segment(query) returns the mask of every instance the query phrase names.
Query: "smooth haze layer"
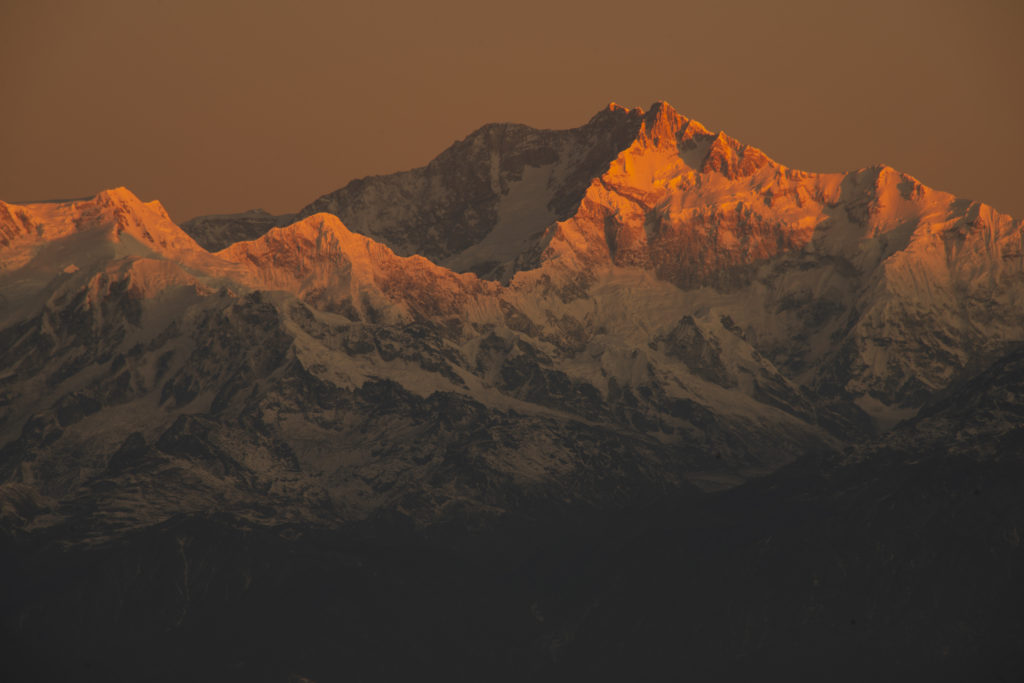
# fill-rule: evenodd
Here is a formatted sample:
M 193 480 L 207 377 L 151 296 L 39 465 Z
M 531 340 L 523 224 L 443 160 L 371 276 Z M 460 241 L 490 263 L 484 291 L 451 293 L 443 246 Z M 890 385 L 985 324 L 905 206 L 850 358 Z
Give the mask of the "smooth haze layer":
M 761 148 L 780 163 L 811 171 L 844 171 L 885 162 L 933 187 L 980 200 L 1018 217 L 1024 215 L 1019 159 L 1024 158 L 1024 49 L 1017 35 L 1024 22 L 1024 6 L 1015 2 L 786 2 L 654 3 L 633 7 L 607 1 L 544 3 L 533 0 L 504 5 L 444 1 L 435 3 L 233 2 L 102 0 L 92 2 L 11 0 L 0 5 L 0 74 L 6 94 L 0 118 L 0 198 L 14 202 L 91 195 L 106 187 L 126 185 L 143 197 L 160 197 L 175 220 L 260 207 L 276 212 L 292 211 L 357 177 L 415 167 L 487 121 L 514 121 L 551 129 L 578 126 L 610 100 L 641 107 L 664 98 L 688 115 Z

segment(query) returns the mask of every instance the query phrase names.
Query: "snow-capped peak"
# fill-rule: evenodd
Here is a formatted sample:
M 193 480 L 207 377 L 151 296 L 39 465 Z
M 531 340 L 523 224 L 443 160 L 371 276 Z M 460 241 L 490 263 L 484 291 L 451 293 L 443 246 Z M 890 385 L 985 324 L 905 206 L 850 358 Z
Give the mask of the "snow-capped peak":
M 181 259 L 197 256 L 205 252 L 194 240 L 171 220 L 159 201 L 143 202 L 127 188 L 119 187 L 101 191 L 93 197 L 80 200 L 13 205 L 0 202 L 0 268 L 10 271 L 27 264 L 45 247 L 76 235 L 91 243 L 110 243 L 120 245 L 116 248 L 128 252 L 154 253 Z M 84 241 L 77 248 L 86 246 Z M 125 241 L 125 235 L 132 239 Z

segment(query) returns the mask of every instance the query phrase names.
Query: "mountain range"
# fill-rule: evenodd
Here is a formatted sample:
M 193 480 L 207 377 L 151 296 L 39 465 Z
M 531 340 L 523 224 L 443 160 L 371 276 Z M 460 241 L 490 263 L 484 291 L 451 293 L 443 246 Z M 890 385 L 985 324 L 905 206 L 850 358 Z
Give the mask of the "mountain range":
M 519 631 L 504 620 L 484 649 L 524 676 L 599 677 L 641 654 L 651 676 L 671 668 L 671 614 L 641 610 L 677 576 L 740 581 L 732 562 L 765 562 L 771 576 L 784 575 L 792 554 L 760 546 L 772 538 L 842 546 L 793 564 L 841 596 L 840 557 L 862 574 L 936 561 L 929 550 L 902 548 L 892 529 L 916 529 L 927 548 L 951 542 L 912 506 L 892 505 L 894 484 L 928 471 L 924 509 L 947 516 L 965 477 L 992 484 L 992 541 L 972 550 L 989 556 L 940 580 L 982 591 L 987 576 L 1019 602 L 1021 508 L 1004 484 L 1017 476 L 1024 443 L 1021 360 L 1024 337 L 1024 223 L 983 204 L 940 192 L 886 165 L 833 174 L 796 171 L 657 102 L 645 111 L 610 105 L 578 129 L 551 131 L 513 124 L 486 124 L 419 169 L 357 180 L 285 216 L 259 210 L 174 223 L 162 206 L 119 187 L 82 200 L 17 205 L 0 202 L 0 522 L 13 566 L 38 568 L 11 578 L 32 597 L 8 596 L 6 626 L 36 654 L 52 635 L 40 614 L 81 623 L 101 614 L 84 596 L 94 591 L 125 607 L 125 592 L 81 568 L 69 584 L 76 598 L 59 605 L 29 575 L 60 576 L 69 566 L 147 566 L 159 577 L 169 561 L 159 539 L 175 538 L 186 572 L 159 601 L 162 616 L 131 614 L 164 633 L 188 634 L 189 653 L 216 670 L 228 660 L 197 653 L 190 638 L 212 638 L 200 622 L 182 622 L 200 582 L 209 592 L 234 560 L 207 537 L 226 533 L 225 548 L 302 548 L 371 543 L 365 557 L 323 560 L 343 573 L 433 543 L 464 549 L 466 529 L 504 550 L 505 567 L 543 566 L 543 578 L 510 580 L 512 600 L 528 601 L 536 619 Z M 732 619 L 675 587 L 670 590 L 740 649 L 701 646 L 704 657 L 743 654 L 724 675 L 742 676 L 790 656 L 754 602 L 725 597 Z M 967 608 L 958 622 L 921 627 L 936 639 L 935 652 L 899 623 L 895 656 L 936 657 L 938 676 L 978 664 L 991 614 Z M 537 595 L 565 585 L 553 567 L 577 569 L 582 556 L 602 558 L 607 571 L 581 570 L 582 596 L 556 599 L 556 618 L 544 627 Z M 807 638 L 827 607 L 808 606 L 803 583 L 776 607 Z M 1024 628 L 1011 610 L 986 661 L 1001 676 Z M 96 680 L 156 676 L 145 662 L 106 653 Z M 887 586 L 872 608 L 880 633 L 900 621 L 886 611 L 899 597 Z M 571 554 L 550 548 L 608 525 L 618 531 Z M 768 512 L 800 507 L 808 516 L 765 529 L 753 506 Z M 404 661 L 437 664 L 414 637 L 396 646 Z M 292 654 L 330 681 L 337 671 L 294 643 Z M 439 577 L 466 570 L 461 549 L 452 560 L 425 561 Z M 951 526 L 965 538 L 982 533 L 980 516 Z M 820 651 L 851 657 L 845 631 Z M 372 679 L 395 671 L 361 660 L 356 668 Z M 407 611 L 427 621 L 430 609 L 419 594 Z M 706 539 L 712 531 L 737 540 L 730 550 Z M 880 530 L 876 545 L 856 540 L 864 529 Z M 686 568 L 704 548 L 710 569 Z M 58 642 L 84 642 L 82 632 L 67 631 Z M 70 648 L 69 668 L 91 656 Z M 281 669 L 267 680 L 305 680 Z M 705 658 L 698 680 L 717 671 Z M 206 554 L 189 561 L 190 542 Z

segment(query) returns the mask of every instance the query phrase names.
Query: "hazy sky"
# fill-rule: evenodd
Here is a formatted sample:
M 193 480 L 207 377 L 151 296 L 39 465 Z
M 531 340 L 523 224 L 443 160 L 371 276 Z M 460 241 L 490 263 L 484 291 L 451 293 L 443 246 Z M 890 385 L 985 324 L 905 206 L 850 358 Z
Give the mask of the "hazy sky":
M 90 195 L 109 186 L 126 185 L 144 199 L 160 198 L 175 219 L 261 207 L 274 212 L 290 212 L 353 178 L 419 166 L 485 122 L 511 121 L 555 129 L 581 125 L 609 101 L 646 108 L 653 100 L 666 99 L 682 113 L 758 147 L 783 164 L 810 171 L 842 171 L 883 162 L 915 176 L 927 185 L 992 204 L 998 209 L 1024 218 L 1024 2 L 869 1 L 609 1 L 409 2 L 153 0 L 0 0 L 0 199 L 13 201 Z

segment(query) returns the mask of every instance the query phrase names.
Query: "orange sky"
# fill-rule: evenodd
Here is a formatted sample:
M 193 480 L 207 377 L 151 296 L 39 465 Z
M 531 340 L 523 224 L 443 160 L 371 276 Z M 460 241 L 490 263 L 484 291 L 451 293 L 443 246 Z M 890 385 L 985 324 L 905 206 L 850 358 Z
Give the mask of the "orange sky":
M 686 115 L 762 149 L 782 164 L 811 171 L 840 171 L 883 162 L 913 175 L 929 186 L 990 203 L 1002 211 L 1024 218 L 1024 40 L 1024 2 L 813 1 L 619 2 L 607 1 L 419 2 L 148 0 L 0 0 L 0 199 L 15 201 L 90 195 L 103 188 L 125 184 L 144 199 L 160 198 L 174 219 L 260 207 L 276 212 L 291 211 L 358 176 L 402 170 L 425 163 L 452 142 L 488 121 L 515 121 L 552 129 L 580 125 L 609 101 L 643 107 L 664 98 Z

